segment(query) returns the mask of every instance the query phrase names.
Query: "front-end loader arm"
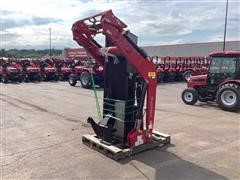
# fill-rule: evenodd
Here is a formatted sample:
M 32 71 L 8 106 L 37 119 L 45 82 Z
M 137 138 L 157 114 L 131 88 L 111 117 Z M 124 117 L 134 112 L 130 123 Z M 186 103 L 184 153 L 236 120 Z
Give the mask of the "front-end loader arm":
M 99 14 L 80 20 L 73 24 L 72 30 L 73 34 L 73 38 L 79 45 L 84 47 L 99 63 L 103 65 L 105 60 L 104 53 L 102 52 L 107 52 L 110 54 L 124 56 L 136 70 L 143 79 L 146 85 L 147 100 L 146 103 L 146 121 L 145 130 L 144 130 L 147 142 L 152 142 L 152 133 L 154 121 L 155 108 L 156 92 L 156 85 L 157 81 L 156 74 L 156 70 L 154 65 L 148 58 L 144 52 L 132 41 L 126 35 L 128 32 L 124 29 L 128 26 L 125 24 L 113 14 L 111 10 L 109 10 Z M 110 40 L 114 46 L 108 47 L 107 48 L 103 47 L 98 43 L 94 40 L 94 36 L 100 33 L 106 36 L 106 38 Z

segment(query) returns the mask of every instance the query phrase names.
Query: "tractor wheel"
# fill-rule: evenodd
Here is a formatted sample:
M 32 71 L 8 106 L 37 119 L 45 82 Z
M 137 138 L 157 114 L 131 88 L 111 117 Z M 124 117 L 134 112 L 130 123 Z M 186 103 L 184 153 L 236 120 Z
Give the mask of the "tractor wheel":
M 170 72 L 169 75 L 169 80 L 170 82 L 174 82 L 176 77 L 176 73 L 174 72 Z
M 188 70 L 184 72 L 183 75 L 183 79 L 186 83 L 188 81 L 193 74 L 193 72 L 194 71 Z
M 64 81 L 64 76 L 63 75 L 59 75 L 59 79 L 60 81 Z
M 39 78 L 39 82 L 44 81 L 44 75 L 40 75 Z
M 198 98 L 198 92 L 193 88 L 189 88 L 185 89 L 182 93 L 182 99 L 184 103 L 189 105 L 193 105 L 197 102 Z
M 40 74 L 37 79 L 40 83 L 42 80 L 42 78 Z
M 234 111 L 238 110 L 240 103 L 239 105 L 240 99 L 240 87 L 237 85 L 232 83 L 229 83 L 225 84 L 221 87 L 219 89 L 216 96 L 217 102 L 220 108 L 226 111 Z
M 87 89 L 91 88 L 92 84 L 91 80 L 91 76 L 90 73 L 89 73 L 85 71 L 86 72 L 82 72 L 80 78 L 81 84 L 83 88 L 87 88 Z
M 182 81 L 182 73 L 178 72 L 176 74 L 175 81 Z
M 43 81 L 47 81 L 48 79 L 47 75 L 45 74 L 43 74 L 42 79 Z
M 57 81 L 59 80 L 59 76 L 57 75 L 56 74 L 54 80 Z
M 6 84 L 8 83 L 8 79 L 7 76 L 2 76 L 2 82 Z
M 159 82 L 163 82 L 164 76 L 165 74 L 163 72 L 159 72 L 157 75 L 157 81 Z
M 18 80 L 19 83 L 22 83 L 23 81 L 23 77 L 20 76 Z
M 77 80 L 73 77 L 69 76 L 69 77 L 68 81 L 71 86 L 75 86 L 77 84 Z
M 24 78 L 24 82 L 29 82 L 29 78 L 27 74 L 26 74 Z

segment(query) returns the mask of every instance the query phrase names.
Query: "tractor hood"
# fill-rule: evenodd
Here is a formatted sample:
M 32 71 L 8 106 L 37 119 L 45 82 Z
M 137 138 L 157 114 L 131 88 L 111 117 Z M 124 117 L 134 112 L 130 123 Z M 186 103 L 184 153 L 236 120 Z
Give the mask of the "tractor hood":
M 14 67 L 10 66 L 8 66 L 7 69 L 7 71 L 12 72 L 18 72 L 18 69 Z
M 188 81 L 188 87 L 192 87 L 199 86 L 200 84 L 200 86 L 208 84 L 207 83 L 207 74 L 203 75 L 191 76 L 189 80 Z
M 46 67 L 44 68 L 46 72 L 56 72 L 56 68 L 52 67 Z
M 189 80 L 190 81 L 200 81 L 204 80 L 204 82 L 207 78 L 207 74 L 203 75 L 201 75 L 191 76 Z
M 36 67 L 32 67 L 30 66 L 25 69 L 29 72 L 39 72 L 40 70 L 40 68 Z
M 75 66 L 74 69 L 77 70 L 81 70 L 86 66 Z
M 72 70 L 72 68 L 68 67 L 63 67 L 62 66 L 61 71 L 67 72 L 71 72 Z

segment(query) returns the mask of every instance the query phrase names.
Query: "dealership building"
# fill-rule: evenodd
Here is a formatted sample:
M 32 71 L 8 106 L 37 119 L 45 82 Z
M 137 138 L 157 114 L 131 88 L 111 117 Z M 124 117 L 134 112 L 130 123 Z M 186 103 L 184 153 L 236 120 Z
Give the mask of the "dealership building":
M 166 45 L 145 46 L 141 47 L 146 51 L 149 56 L 157 56 L 161 57 L 168 56 L 176 56 L 174 57 L 181 56 L 208 56 L 210 52 L 217 51 L 222 51 L 223 47 L 223 42 L 208 42 L 204 43 L 192 43 L 186 44 Z M 67 58 L 83 58 L 87 56 L 87 55 L 86 51 L 82 48 L 78 48 L 74 49 L 70 48 L 65 48 L 63 52 L 64 56 Z M 236 51 L 240 51 L 240 41 L 227 41 L 226 44 L 225 49 L 228 50 Z

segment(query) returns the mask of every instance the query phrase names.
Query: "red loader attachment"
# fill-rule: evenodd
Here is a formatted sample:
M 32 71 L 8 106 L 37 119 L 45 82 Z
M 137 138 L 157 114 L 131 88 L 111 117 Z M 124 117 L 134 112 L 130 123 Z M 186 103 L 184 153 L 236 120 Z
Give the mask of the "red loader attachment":
M 115 159 L 119 159 L 144 150 L 158 146 L 160 144 L 166 144 L 170 143 L 170 136 L 162 134 L 157 132 L 153 132 L 155 109 L 157 79 L 156 74 L 156 67 L 149 59 L 144 51 L 137 46 L 137 37 L 129 31 L 126 31 L 127 26 L 109 10 L 99 14 L 78 21 L 72 26 L 73 38 L 79 45 L 84 47 L 90 55 L 104 67 L 104 91 L 103 114 L 98 124 L 90 116 L 87 123 L 90 123 L 96 135 L 85 135 L 82 137 L 83 143 L 95 148 Z M 93 39 L 98 34 L 103 34 L 106 39 L 106 47 L 103 47 Z M 146 107 L 144 107 L 145 101 L 146 96 Z

